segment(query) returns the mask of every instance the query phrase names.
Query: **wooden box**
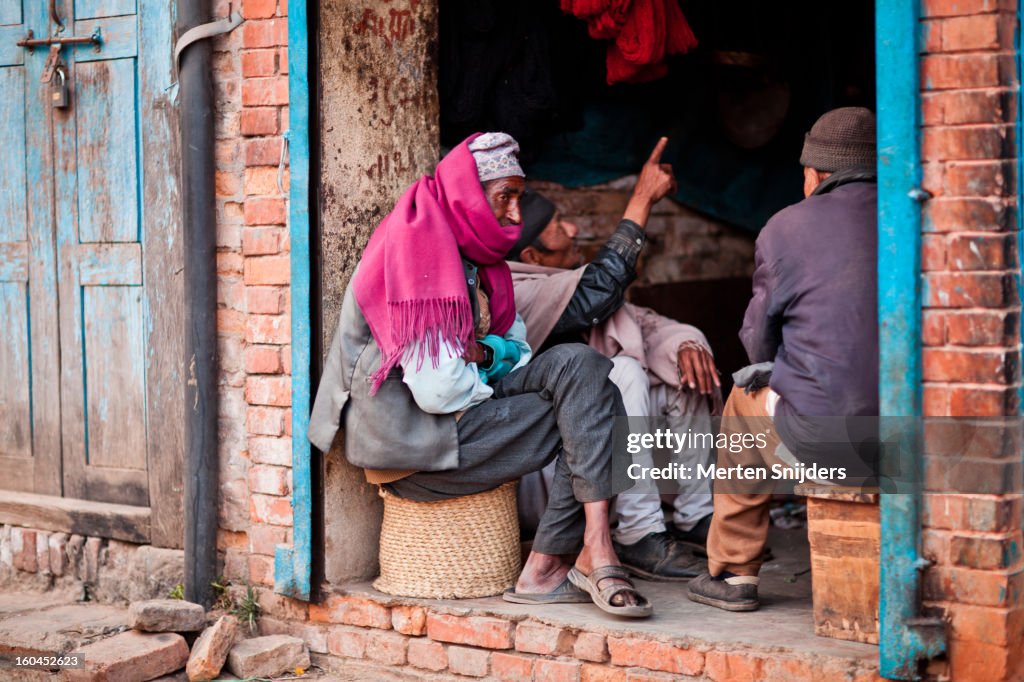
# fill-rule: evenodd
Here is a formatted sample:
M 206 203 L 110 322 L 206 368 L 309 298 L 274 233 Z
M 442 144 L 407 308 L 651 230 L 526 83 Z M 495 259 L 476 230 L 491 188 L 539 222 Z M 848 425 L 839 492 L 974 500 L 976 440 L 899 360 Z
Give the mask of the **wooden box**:
M 813 612 L 816 634 L 839 639 L 875 644 L 879 643 L 879 571 L 880 517 L 877 493 L 836 486 L 802 485 L 795 492 L 807 496 L 808 533 L 811 557 Z

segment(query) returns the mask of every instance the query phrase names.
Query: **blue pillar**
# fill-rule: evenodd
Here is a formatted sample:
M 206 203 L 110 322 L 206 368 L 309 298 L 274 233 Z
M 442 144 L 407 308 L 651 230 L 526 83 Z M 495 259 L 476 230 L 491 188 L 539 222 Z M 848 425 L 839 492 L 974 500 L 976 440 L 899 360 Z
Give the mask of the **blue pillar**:
M 921 331 L 921 203 L 927 196 L 921 189 L 919 48 L 919 0 L 876 0 L 876 79 L 878 110 L 878 230 L 878 302 L 880 329 L 880 403 L 882 416 L 912 418 L 917 425 L 922 412 Z M 921 556 L 921 524 L 920 509 L 921 431 L 917 428 L 899 430 L 904 434 L 890 443 L 883 455 L 883 474 L 895 480 L 901 492 L 881 494 L 880 641 L 880 673 L 889 679 L 919 680 L 919 663 L 946 650 L 942 622 L 920 617 L 922 571 L 928 564 Z

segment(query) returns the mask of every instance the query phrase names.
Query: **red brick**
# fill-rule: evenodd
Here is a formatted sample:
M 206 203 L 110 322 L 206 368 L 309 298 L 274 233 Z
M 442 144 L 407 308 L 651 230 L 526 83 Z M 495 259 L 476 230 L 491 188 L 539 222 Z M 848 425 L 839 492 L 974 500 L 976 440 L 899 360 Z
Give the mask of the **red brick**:
M 254 136 L 277 135 L 280 131 L 278 109 L 271 107 L 244 108 L 240 114 L 240 131 L 243 136 Z M 255 140 L 249 141 L 253 143 L 259 142 L 264 144 L 250 152 L 247 145 L 246 153 L 247 165 L 254 166 L 275 164 L 279 163 L 281 142 L 276 138 L 271 139 Z M 253 161 L 249 161 L 251 153 Z
M 951 636 L 955 639 L 980 642 L 1003 647 L 1014 646 L 1024 640 L 1024 612 L 1019 608 L 1008 609 L 952 604 L 945 610 L 951 624 Z
M 704 663 L 703 654 L 698 651 L 652 640 L 615 637 L 608 636 L 607 643 L 612 663 L 621 666 L 639 666 L 653 670 L 690 675 L 697 675 L 701 673 Z
M 425 638 L 411 639 L 408 644 L 407 656 L 410 665 L 415 667 L 437 672 L 445 669 L 448 665 L 447 654 L 443 645 Z
M 283 190 L 287 191 L 287 171 L 282 175 L 282 188 L 278 186 L 279 173 L 277 167 L 269 166 L 259 166 L 245 169 L 244 182 L 244 190 L 247 195 L 280 196 Z
M 224 550 L 231 548 L 238 550 L 249 550 L 249 539 L 247 533 L 243 531 L 231 531 L 223 529 L 219 529 L 217 533 L 217 550 Z
M 418 636 L 425 634 L 426 630 L 426 612 L 422 607 L 412 606 L 394 606 L 392 609 L 392 627 L 397 631 L 405 635 Z
M 1005 537 L 977 537 L 953 536 L 950 541 L 950 557 L 954 565 L 971 568 L 990 569 L 1006 569 L 1020 561 L 1020 548 L 1021 538 L 1019 532 Z
M 923 380 L 935 382 L 995 383 L 1007 383 L 1014 379 L 1015 360 L 1009 351 L 975 351 L 936 349 L 930 348 L 923 351 Z
M 291 526 L 293 518 L 291 502 L 290 498 L 257 494 L 251 494 L 250 499 L 250 511 L 251 519 L 256 522 L 270 525 Z
M 250 436 L 247 441 L 247 446 L 250 460 L 256 464 L 266 464 L 287 467 L 291 465 L 291 439 L 282 437 Z
M 764 663 L 763 659 L 747 654 L 725 652 L 714 650 L 707 653 L 705 659 L 705 675 L 714 682 L 758 682 L 764 679 L 763 667 Z
M 277 7 L 277 0 L 243 0 L 242 7 L 242 16 L 246 19 L 257 19 L 273 17 L 275 15 Z
M 239 179 L 237 174 L 233 172 L 221 171 L 215 171 L 215 194 L 219 197 L 233 197 L 238 194 L 240 187 Z
M 1005 234 L 1001 235 L 984 234 L 986 235 L 953 235 L 949 241 L 948 261 L 951 270 L 1005 270 L 1013 267 L 1016 260 L 1016 235 Z
M 240 147 L 238 139 L 217 140 L 215 144 L 214 154 L 216 167 L 222 169 L 229 169 L 233 168 L 237 165 Z
M 406 662 L 406 654 L 409 638 L 399 633 L 378 631 L 370 631 L 367 636 L 366 653 L 367 658 L 389 666 L 403 666 Z
M 1015 281 L 1013 275 L 997 273 L 926 273 L 924 279 L 923 299 L 925 307 L 942 308 L 998 308 L 1007 307 L 1016 293 Z
M 518 624 L 515 635 L 515 648 L 519 651 L 536 654 L 557 656 L 569 654 L 572 650 L 575 638 L 571 632 L 562 628 L 553 627 L 533 622 L 523 621 Z
M 924 271 L 941 271 L 946 270 L 946 241 L 944 236 L 938 235 L 925 235 L 922 237 L 921 250 L 921 269 Z
M 290 284 L 290 261 L 288 256 L 269 256 L 267 257 L 246 257 L 244 263 L 244 280 L 247 285 L 275 285 Z
M 256 555 L 249 555 L 247 560 L 249 572 L 249 580 L 253 583 L 259 585 L 274 586 L 274 560 L 272 557 Z M 288 524 L 292 523 L 289 519 Z
M 221 275 L 241 274 L 243 267 L 243 259 L 241 255 L 237 253 L 227 252 L 218 252 L 216 255 L 216 261 L 217 273 Z
M 952 675 L 950 679 L 955 680 L 1009 680 L 1009 648 L 985 644 L 974 641 L 965 641 L 953 638 L 949 641 L 949 656 Z
M 272 49 L 266 49 L 262 50 L 247 50 L 242 53 L 240 58 L 242 75 L 247 78 L 273 76 L 276 72 L 276 50 Z
M 287 45 L 287 19 L 269 19 L 267 20 L 254 20 L 246 21 L 242 27 L 242 40 L 244 48 L 263 48 Z
M 466 617 L 435 613 L 427 613 L 427 636 L 434 640 L 495 649 L 512 649 L 513 643 L 514 623 L 502 619 L 489 617 Z
M 529 682 L 533 679 L 533 670 L 534 660 L 528 657 L 502 652 L 494 652 L 491 657 L 491 673 L 493 677 L 504 682 Z
M 922 16 L 931 17 L 954 16 L 966 16 L 997 11 L 1001 9 L 1012 9 L 1011 3 L 1006 0 L 924 0 L 921 4 Z
M 284 225 L 287 221 L 287 213 L 285 200 L 281 198 L 251 197 L 244 201 L 244 217 L 247 225 Z
M 368 631 L 350 627 L 336 626 L 329 629 L 328 634 L 328 652 L 333 655 L 351 658 L 364 658 Z M 315 604 L 310 604 L 311 619 L 313 610 Z
M 1013 133 L 1011 125 L 972 125 L 968 126 L 957 126 L 929 127 L 923 129 L 923 158 L 932 161 L 942 160 L 993 159 L 1011 156 L 1013 152 Z
M 1012 195 L 1016 173 L 1012 163 L 1003 161 L 983 161 L 981 162 L 952 162 L 945 165 L 944 186 L 947 193 L 952 196 L 970 196 L 991 197 Z
M 1001 532 L 1021 530 L 1024 519 L 1022 515 L 1022 500 L 1020 495 L 1009 497 L 974 497 L 967 499 L 966 525 L 962 526 L 972 530 L 984 532 Z
M 33 573 L 37 572 L 38 568 L 37 549 L 36 545 L 37 539 L 36 531 L 13 527 L 11 533 L 13 567 L 18 570 Z
M 290 491 L 289 480 L 289 468 L 266 465 L 252 465 L 248 472 L 249 489 L 253 492 L 279 496 L 287 495 Z
M 535 679 L 547 682 L 575 682 L 579 681 L 581 665 L 579 661 L 560 661 L 544 659 L 537 659 L 535 662 Z
M 932 23 L 938 23 L 941 30 L 941 51 L 946 52 L 979 51 L 1013 47 L 1013 32 L 1015 16 L 1004 14 L 984 14 L 940 19 Z
M 1000 572 L 942 566 L 929 568 L 926 572 L 923 585 L 925 598 L 929 600 L 951 600 L 959 603 L 974 604 L 985 606 L 1005 606 L 1017 604 L 1024 596 L 1024 569 Z
M 1019 316 L 1013 312 L 994 310 L 990 311 L 953 313 L 945 313 L 945 326 L 949 343 L 953 345 L 973 346 L 1016 345 L 1019 334 L 1018 330 Z
M 245 330 L 245 315 L 240 311 L 228 309 L 221 309 L 217 311 L 217 327 L 218 333 L 222 335 L 243 334 Z
M 288 532 L 286 528 L 274 526 L 258 525 L 252 525 L 248 531 L 249 549 L 252 553 L 269 556 L 274 556 L 277 544 L 284 544 L 287 542 Z
M 331 594 L 321 604 L 310 604 L 310 621 L 315 622 L 339 623 L 386 630 L 391 629 L 391 615 L 390 608 L 382 605 L 370 599 L 352 596 Z
M 280 314 L 283 310 L 282 290 L 277 287 L 246 287 L 246 308 L 249 313 L 275 315 Z
M 284 228 L 270 227 L 264 228 L 250 228 L 243 231 L 242 238 L 242 253 L 247 256 L 258 255 L 275 255 L 281 252 L 284 239 Z M 249 202 L 254 200 L 249 200 L 245 203 L 248 207 Z
M 941 346 L 947 343 L 946 336 L 947 312 L 941 311 L 928 310 L 923 312 L 922 321 L 922 341 L 925 346 Z
M 926 206 L 923 214 L 925 230 L 932 232 L 986 231 L 1004 231 L 1015 218 L 1015 212 L 998 199 L 959 198 L 944 198 L 931 200 Z
M 592 662 L 603 663 L 609 661 L 609 656 L 605 636 L 597 633 L 589 632 L 580 632 L 577 636 L 574 647 L 574 656 L 579 659 Z
M 252 344 L 273 344 L 280 345 L 288 343 L 290 339 L 290 321 L 286 315 L 249 315 L 246 321 L 246 340 Z
M 281 73 L 287 75 L 288 73 L 288 58 L 287 47 L 283 47 L 278 50 L 278 67 Z
M 268 376 L 255 376 L 246 378 L 245 391 L 245 400 L 251 405 L 265 405 L 287 407 L 291 406 L 290 377 Z
M 288 78 L 283 76 L 261 78 L 249 78 L 242 81 L 242 104 L 246 107 L 282 106 L 288 104 Z
M 447 651 L 449 670 L 454 673 L 474 677 L 485 677 L 488 673 L 490 651 L 460 646 L 448 646 Z
M 592 663 L 583 663 L 580 672 L 580 682 L 626 682 L 627 678 L 627 673 L 625 670 L 604 665 L 599 665 Z
M 991 54 L 971 54 L 967 55 L 926 55 L 921 58 L 922 81 L 925 90 L 934 90 L 1011 86 L 1015 84 L 1016 76 L 1016 68 L 1012 56 Z
M 244 146 L 245 166 L 277 166 L 281 160 L 282 145 L 281 138 L 259 138 L 246 140 Z M 243 124 L 246 119 L 243 115 Z
M 984 90 L 950 91 L 927 93 L 922 96 L 922 117 L 925 126 L 942 125 L 1001 123 L 1013 122 L 1016 112 L 1016 106 L 1012 91 L 1005 89 L 986 89 Z
M 282 366 L 279 347 L 274 346 L 251 346 L 245 349 L 245 369 L 248 374 L 279 374 L 282 370 Z M 279 316 L 273 316 L 273 319 L 279 319 Z
M 273 436 L 280 436 L 283 432 L 283 422 L 285 410 L 276 408 L 261 406 L 248 406 L 246 417 L 246 430 L 250 434 Z
M 950 391 L 950 416 L 964 416 L 989 417 L 1015 415 L 1018 404 L 1016 388 L 962 387 L 953 387 Z

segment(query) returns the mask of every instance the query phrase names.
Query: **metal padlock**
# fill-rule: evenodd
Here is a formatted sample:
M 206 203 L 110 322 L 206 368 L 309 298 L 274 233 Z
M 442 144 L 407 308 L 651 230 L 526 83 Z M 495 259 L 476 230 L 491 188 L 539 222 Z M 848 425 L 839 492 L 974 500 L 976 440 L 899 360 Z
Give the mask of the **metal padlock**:
M 50 91 L 51 105 L 55 108 L 67 108 L 70 103 L 70 98 L 64 66 L 58 66 L 55 71 L 53 81 L 51 82 Z

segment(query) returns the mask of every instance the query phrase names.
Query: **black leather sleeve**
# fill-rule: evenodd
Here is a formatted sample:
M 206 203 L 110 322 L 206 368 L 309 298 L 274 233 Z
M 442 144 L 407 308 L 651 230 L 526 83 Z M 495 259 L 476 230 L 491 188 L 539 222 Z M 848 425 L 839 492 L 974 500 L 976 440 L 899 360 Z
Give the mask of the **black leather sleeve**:
M 626 289 L 636 278 L 636 262 L 645 240 L 645 234 L 635 222 L 622 219 L 617 229 L 586 268 L 572 297 L 549 336 L 549 342 L 562 342 L 574 340 L 586 330 L 605 321 L 623 304 Z

